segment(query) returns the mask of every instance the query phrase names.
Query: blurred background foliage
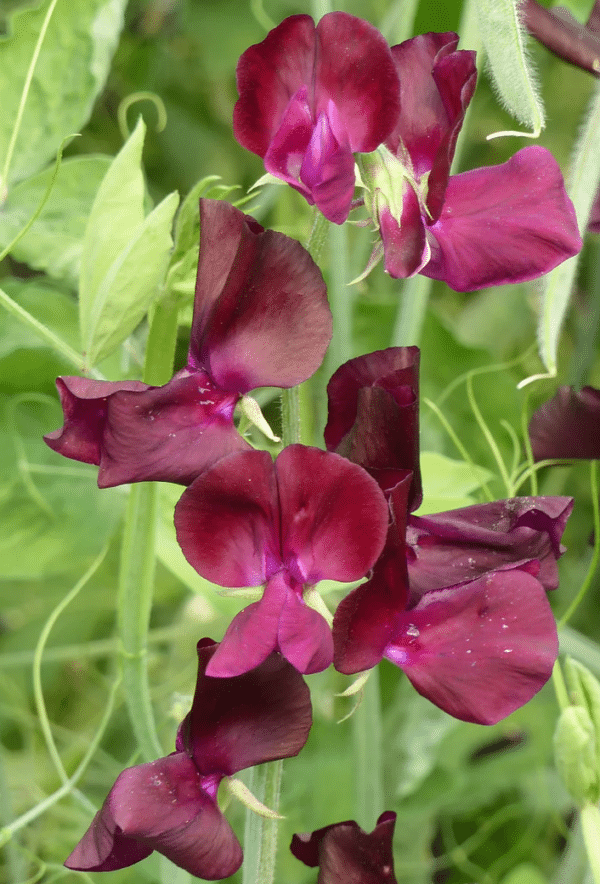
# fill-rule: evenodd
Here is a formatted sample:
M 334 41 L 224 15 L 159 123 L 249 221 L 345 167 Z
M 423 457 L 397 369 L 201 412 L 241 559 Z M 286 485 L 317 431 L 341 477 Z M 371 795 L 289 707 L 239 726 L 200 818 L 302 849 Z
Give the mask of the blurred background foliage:
M 59 461 L 40 438 L 63 422 L 53 384 L 56 376 L 73 368 L 12 317 L 0 314 L 0 751 L 0 824 L 26 811 L 61 785 L 41 732 L 32 687 L 33 653 L 46 619 L 107 542 L 109 551 L 99 569 L 53 627 L 42 659 L 42 688 L 54 737 L 67 772 L 75 769 L 102 716 L 116 672 L 115 591 L 124 489 L 97 490 L 95 468 Z M 488 729 L 454 721 L 418 696 L 394 666 L 382 664 L 387 804 L 399 813 L 395 848 L 397 880 L 403 884 L 535 884 L 584 882 L 583 850 L 568 798 L 553 769 L 551 739 L 558 708 L 549 688 L 504 723 Z M 164 104 L 168 121 L 163 131 L 155 132 L 156 110 L 148 101 L 137 104 L 127 113 L 130 130 L 141 111 L 149 127 L 143 157 L 150 197 L 155 204 L 174 189 L 184 197 L 199 179 L 210 174 L 239 187 L 230 198 L 239 198 L 263 173 L 262 161 L 239 146 L 232 136 L 231 115 L 236 98 L 235 65 L 240 54 L 286 15 L 315 11 L 312 5 L 283 0 L 129 0 L 124 28 L 106 84 L 80 137 L 70 142 L 63 156 L 114 155 L 124 142 L 117 115 L 121 101 L 135 91 L 153 92 Z M 536 284 L 459 295 L 435 282 L 421 338 L 423 396 L 437 404 L 475 463 L 491 472 L 493 493 L 505 497 L 497 466 L 468 400 L 464 376 L 473 369 L 476 400 L 507 464 L 512 462 L 514 445 L 506 421 L 522 441 L 522 414 L 553 393 L 556 380 L 518 392 L 516 382 L 540 369 L 535 352 Z M 206 633 L 217 639 L 241 603 L 220 597 L 185 565 L 173 537 L 170 514 L 181 489 L 165 487 L 162 500 L 158 571 L 149 660 L 160 735 L 168 752 L 195 681 L 195 642 Z M 354 806 L 351 722 L 337 723 L 353 702 L 335 697 L 348 680 L 331 670 L 310 678 L 316 721 L 305 751 L 285 765 L 279 882 L 314 883 L 316 873 L 300 865 L 286 850 L 291 834 L 353 817 L 370 831 L 376 820 L 361 819 Z M 5 882 L 93 880 L 61 866 L 90 821 L 90 809 L 70 795 L 22 830 L 3 850 Z M 593 79 L 531 42 L 548 116 L 541 138 L 567 173 L 571 150 L 593 86 Z M 587 239 L 576 294 L 562 338 L 559 382 L 600 384 L 597 332 L 600 236 Z M 586 464 L 544 472 L 539 493 L 575 495 L 576 507 L 564 538 L 569 551 L 561 563 L 561 586 L 552 597 L 556 612 L 563 612 L 579 586 L 590 558 L 591 511 Z M 76 346 L 75 285 L 68 275 L 53 278 L 8 257 L 0 265 L 0 286 Z M 352 302 L 352 335 L 342 346 L 348 357 L 389 346 L 404 287 L 378 269 L 347 293 Z M 502 162 L 526 141 L 510 138 L 485 141 L 487 133 L 513 127 L 482 73 L 461 142 L 461 169 Z M 123 766 L 135 761 L 135 747 L 122 699 L 118 696 L 110 724 L 79 786 L 97 807 Z M 310 208 L 292 189 L 270 186 L 250 205 L 259 221 L 306 241 L 310 223 Z M 596 579 L 562 644 L 600 673 L 600 587 Z M 391 44 L 406 37 L 405 4 L 387 0 L 347 0 L 333 5 L 381 26 Z M 464 9 L 461 0 L 420 0 L 413 32 L 459 30 Z M 139 375 L 146 330 L 142 325 L 100 368 L 111 380 Z M 343 248 L 345 281 L 360 275 L 371 250 L 370 230 L 350 227 Z M 183 881 L 155 855 L 139 865 L 104 876 L 111 882 Z M 457 459 L 457 451 L 434 411 L 422 404 L 422 448 Z M 183 309 L 177 360 L 185 361 L 190 313 Z M 36 4 L 1 0 L 0 33 L 14 10 Z M 340 252 L 336 239 L 321 261 L 329 280 Z M 437 496 L 444 475 L 425 472 L 425 495 Z M 478 482 L 467 481 L 453 496 L 476 501 Z M 278 420 L 277 404 L 267 390 L 261 400 L 274 426 Z M 325 410 L 316 404 L 315 445 L 320 443 Z M 312 389 L 322 394 L 328 373 L 337 366 L 331 359 Z M 227 814 L 241 835 L 244 814 L 232 805 Z M 591 4 L 575 0 L 569 7 L 583 22 Z

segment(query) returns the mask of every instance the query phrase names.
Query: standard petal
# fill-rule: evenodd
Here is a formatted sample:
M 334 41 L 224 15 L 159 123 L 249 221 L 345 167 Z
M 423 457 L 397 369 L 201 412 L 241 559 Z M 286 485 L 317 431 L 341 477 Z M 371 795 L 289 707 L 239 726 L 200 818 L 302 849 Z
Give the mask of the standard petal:
M 243 769 L 272 760 L 296 755 L 305 744 L 312 722 L 310 692 L 301 675 L 279 653 L 273 653 L 260 665 L 247 673 L 231 678 L 211 678 L 206 672 L 209 661 L 214 657 L 216 646 L 201 640 L 198 645 L 199 667 L 192 709 L 180 727 L 178 742 L 194 759 L 200 770 L 209 775 L 215 772 L 231 775 Z
M 376 482 L 361 468 L 336 454 L 300 445 L 290 445 L 282 451 L 275 462 L 281 513 L 282 549 L 284 563 L 296 582 L 313 584 L 324 578 L 343 581 L 350 581 L 362 578 L 376 561 L 384 545 L 388 520 L 388 509 L 385 499 Z
M 315 120 L 322 112 L 328 116 L 338 144 L 348 144 L 353 152 L 373 152 L 392 130 L 399 110 L 399 83 L 391 52 L 381 33 L 366 21 L 343 12 L 333 12 L 322 16 L 316 28 L 317 45 L 314 94 Z
M 238 840 L 212 799 L 202 790 L 202 779 L 192 760 L 186 754 L 178 752 L 165 758 L 125 770 L 118 778 L 104 804 L 81 841 L 65 863 L 70 868 L 93 871 L 108 871 L 129 866 L 157 850 L 191 874 L 211 881 L 234 874 L 241 864 L 242 852 Z
M 318 884 L 396 884 L 393 860 L 392 845 L 396 816 L 394 812 L 386 811 L 378 818 L 376 827 L 370 834 L 362 830 L 355 821 L 346 821 L 319 829 L 312 833 L 294 835 L 290 847 L 292 854 L 307 866 L 320 866 Z
M 464 585 L 427 593 L 414 608 L 403 615 L 398 633 L 384 655 L 403 669 L 418 692 L 456 718 L 482 724 L 494 724 L 530 700 L 550 677 L 558 651 L 558 642 L 554 617 L 541 583 L 529 574 L 517 569 L 494 572 Z
M 427 173 L 427 206 L 435 221 L 441 209 L 457 138 L 476 85 L 475 53 L 470 51 L 456 51 L 458 35 L 450 33 L 430 33 L 419 35 L 391 49 L 399 77 L 401 89 L 401 110 L 393 132 L 386 142 L 391 151 L 397 155 L 401 143 L 408 152 L 417 178 Z
M 296 591 L 289 589 L 280 616 L 278 635 L 278 646 L 283 656 L 301 673 L 308 674 L 322 671 L 330 665 L 333 659 L 333 641 L 330 627 L 320 614 L 305 604 Z
M 148 385 L 135 381 L 114 382 L 98 381 L 80 377 L 67 376 L 57 378 L 56 384 L 59 394 L 65 420 L 63 427 L 44 436 L 44 440 L 53 450 L 66 457 L 83 462 L 100 465 L 103 449 L 103 438 L 106 422 L 108 398 L 118 391 L 144 391 L 149 389 Z
M 475 170 L 451 177 L 448 183 L 443 209 L 437 221 L 427 229 L 431 250 L 431 259 L 421 272 L 431 278 L 443 280 L 457 291 L 470 291 L 485 287 L 526 281 L 540 276 L 581 250 L 581 241 L 573 206 L 566 193 L 560 169 L 550 153 L 542 147 L 530 146 L 519 151 L 505 164 Z
M 350 360 L 335 372 L 328 385 L 328 420 L 324 435 L 327 448 L 336 451 L 367 469 L 386 491 L 402 476 L 399 472 L 410 470 L 413 474 L 409 508 L 414 510 L 420 505 L 422 493 L 419 464 L 418 399 L 420 350 L 416 347 L 398 347 L 376 352 Z
M 191 368 L 204 368 L 220 390 L 242 394 L 259 386 L 293 386 L 307 379 L 320 365 L 331 337 L 332 321 L 322 274 L 306 250 L 297 241 L 273 231 L 257 231 L 247 216 L 223 201 L 200 200 L 201 240 L 189 359 Z
M 573 506 L 572 497 L 523 497 L 478 505 L 428 516 L 410 516 L 406 534 L 408 550 L 408 570 L 413 601 L 429 591 L 471 580 L 488 572 L 536 560 L 539 564 L 539 571 L 535 576 L 547 590 L 555 589 L 558 584 L 557 560 L 564 551 L 560 541 Z
M 270 455 L 263 451 L 247 451 L 228 456 L 206 471 L 187 488 L 176 506 L 174 515 L 177 538 L 187 560 L 205 578 L 223 586 L 258 586 L 281 567 L 280 541 L 278 531 L 279 515 L 275 469 Z
M 538 461 L 551 458 L 580 459 L 600 459 L 600 390 L 587 386 L 577 392 L 570 386 L 561 386 L 553 397 L 533 412 L 529 427 L 529 432 L 534 460 Z

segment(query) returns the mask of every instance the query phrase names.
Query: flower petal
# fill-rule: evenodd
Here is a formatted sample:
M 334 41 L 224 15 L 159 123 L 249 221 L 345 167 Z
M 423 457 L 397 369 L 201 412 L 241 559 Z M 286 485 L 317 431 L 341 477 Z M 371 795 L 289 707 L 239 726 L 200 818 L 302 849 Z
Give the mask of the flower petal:
M 538 461 L 551 458 L 580 459 L 600 459 L 600 390 L 587 386 L 577 392 L 570 386 L 561 386 L 553 397 L 541 406 L 533 413 L 529 426 L 529 432 L 534 460 Z
M 301 673 L 308 674 L 322 671 L 330 665 L 333 659 L 333 641 L 330 627 L 322 616 L 315 610 L 306 605 L 297 592 L 290 590 L 287 594 L 281 613 L 278 635 L 278 646 L 283 656 Z
M 296 755 L 306 742 L 312 721 L 310 692 L 301 675 L 279 653 L 272 653 L 259 666 L 244 674 L 231 678 L 215 678 L 208 675 L 207 668 L 218 647 L 204 639 L 198 645 L 199 666 L 196 688 L 192 707 L 179 729 L 178 745 L 193 757 L 200 771 L 208 775 L 216 772 L 231 775 L 243 769 L 272 760 Z
M 415 607 L 402 616 L 400 630 L 384 655 L 402 668 L 418 692 L 456 718 L 482 724 L 494 724 L 530 700 L 550 677 L 558 651 L 558 642 L 554 617 L 542 586 L 535 578 L 521 570 L 505 570 L 491 573 L 463 585 L 426 593 Z
M 224 458 L 194 481 L 185 491 L 176 506 L 174 515 L 177 538 L 187 560 L 206 579 L 224 586 L 258 586 L 281 567 L 281 558 L 279 534 L 279 512 L 275 469 L 270 455 L 264 451 L 253 450 L 234 454 Z
M 384 497 L 376 483 L 362 468 L 333 453 L 300 445 L 292 445 L 285 448 L 276 459 L 276 468 L 281 514 L 282 547 L 283 559 L 292 577 L 300 584 L 314 584 L 325 578 L 342 581 L 356 580 L 364 576 L 377 559 L 384 545 L 388 520 L 388 508 Z
M 325 217 L 334 223 L 342 224 L 348 216 L 355 186 L 354 156 L 347 144 L 338 142 L 333 132 L 329 119 L 325 113 L 320 113 L 305 152 L 300 171 L 300 179 L 307 187 L 311 195 L 310 203 L 314 202 Z
M 407 278 L 421 271 L 430 259 L 430 249 L 426 234 L 426 230 L 421 213 L 421 208 L 417 194 L 406 178 L 403 182 L 402 207 L 402 217 L 397 220 L 386 206 L 379 211 L 380 232 L 384 248 L 384 268 L 394 278 Z
M 408 572 L 413 599 L 419 598 L 428 591 L 471 580 L 490 571 L 522 564 L 532 560 L 539 561 L 539 572 L 535 576 L 547 590 L 554 589 L 558 584 L 557 560 L 564 551 L 560 541 L 573 506 L 573 499 L 566 497 L 523 497 L 472 506 L 452 511 L 425 516 L 410 516 L 406 536 L 408 548 Z
M 320 868 L 318 884 L 385 884 L 396 884 L 393 861 L 392 844 L 396 816 L 394 812 L 386 811 L 378 818 L 376 826 L 372 833 L 367 833 L 359 827 L 355 821 L 346 821 L 325 827 L 308 834 L 294 834 L 290 847 L 292 854 L 307 866 Z
M 200 203 L 201 223 L 200 251 L 189 358 L 190 368 L 204 368 L 221 390 L 242 394 L 259 386 L 291 387 L 307 379 L 320 365 L 331 337 L 332 321 L 322 274 L 306 250 L 296 241 L 280 233 L 258 229 L 254 221 L 226 202 L 202 199 Z
M 108 871 L 128 866 L 144 858 L 156 849 L 191 874 L 209 880 L 214 880 L 232 875 L 241 866 L 242 854 L 239 842 L 217 806 L 203 790 L 201 777 L 193 762 L 186 754 L 178 752 L 165 758 L 125 770 L 118 778 L 88 830 L 65 864 L 68 868 L 93 871 Z
M 400 112 L 393 132 L 386 142 L 392 153 L 397 154 L 401 143 L 408 152 L 417 178 L 429 172 L 427 183 L 427 206 L 435 221 L 441 210 L 457 138 L 476 85 L 475 51 L 456 51 L 458 35 L 450 33 L 430 33 L 419 35 L 391 48 L 400 82 Z
M 451 177 L 448 184 L 443 208 L 438 220 L 428 228 L 428 234 L 431 250 L 431 259 L 421 272 L 430 278 L 444 280 L 457 291 L 469 291 L 488 286 L 527 281 L 545 273 L 581 250 L 581 240 L 573 207 L 566 193 L 560 169 L 550 153 L 542 147 L 530 146 L 519 151 L 505 164 L 475 170 Z
M 328 385 L 328 420 L 324 435 L 327 448 L 336 451 L 369 471 L 386 492 L 408 470 L 412 471 L 412 488 L 409 503 L 411 511 L 420 505 L 422 493 L 419 464 L 418 397 L 419 348 L 415 347 L 398 347 L 375 352 L 348 361 L 335 372 Z

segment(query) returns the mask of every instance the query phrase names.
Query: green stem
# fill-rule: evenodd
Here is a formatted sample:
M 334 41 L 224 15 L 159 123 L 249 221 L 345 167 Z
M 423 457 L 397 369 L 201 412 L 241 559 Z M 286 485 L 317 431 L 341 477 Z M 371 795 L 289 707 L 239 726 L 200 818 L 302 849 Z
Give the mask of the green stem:
M 244 839 L 244 860 L 242 884 L 273 884 L 276 860 L 277 846 L 278 820 L 265 818 L 248 809 L 246 813 L 246 821 Z M 255 767 L 250 770 L 248 788 L 257 799 L 272 810 L 278 812 L 283 764 L 281 760 Z
M 352 719 L 355 760 L 355 784 L 356 818 L 360 825 L 369 830 L 374 826 L 379 815 L 385 810 L 384 802 L 381 712 L 379 671 L 376 666 L 371 672 L 363 688 L 362 700 Z
M 588 571 L 580 589 L 565 612 L 558 621 L 558 628 L 563 627 L 570 619 L 582 600 L 588 590 L 597 570 L 600 559 L 600 504 L 598 496 L 598 487 L 597 464 L 596 460 L 590 461 L 590 475 L 591 495 L 593 510 L 594 540 L 594 545 L 593 552 Z
M 559 660 L 557 659 L 554 665 L 552 675 L 552 680 L 558 704 L 561 711 L 563 711 L 571 705 L 568 692 L 560 664 Z
M 581 817 L 583 836 L 590 866 L 595 884 L 600 884 L 600 811 L 597 805 L 590 803 L 586 803 L 581 810 Z
M 401 290 L 400 300 L 391 342 L 391 346 L 399 346 L 418 345 L 420 340 L 432 286 L 432 280 L 419 274 L 409 279 L 405 280 Z
M 118 626 L 122 649 L 123 684 L 131 722 L 143 759 L 152 760 L 161 755 L 162 751 L 156 728 L 150 695 L 147 668 L 148 634 L 154 587 L 156 529 L 158 505 L 158 487 L 156 483 L 139 483 L 132 486 L 129 497 L 122 545 L 118 601 Z M 171 377 L 177 330 L 177 306 L 173 303 L 159 303 L 155 309 L 148 339 L 144 372 L 144 382 L 157 385 L 164 383 Z
M 348 275 L 348 238 L 346 225 L 340 225 L 330 224 L 329 229 L 329 238 L 330 254 L 333 258 L 329 273 L 328 297 L 334 319 L 333 336 L 325 358 L 325 374 L 328 379 L 339 367 L 343 363 L 352 357 L 353 325 L 353 289 L 347 285 Z

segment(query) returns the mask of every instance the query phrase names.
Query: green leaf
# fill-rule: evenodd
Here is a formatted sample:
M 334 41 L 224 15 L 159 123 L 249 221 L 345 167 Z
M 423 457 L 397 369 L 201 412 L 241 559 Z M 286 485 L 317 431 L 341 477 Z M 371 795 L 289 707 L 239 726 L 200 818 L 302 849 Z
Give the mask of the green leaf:
M 494 475 L 483 467 L 452 459 L 438 453 L 425 451 L 421 453 L 420 461 L 424 488 L 424 501 L 417 513 L 423 515 L 468 506 L 476 502 L 470 493 L 477 490 Z
M 480 0 L 477 4 L 480 33 L 487 55 L 492 83 L 500 101 L 519 122 L 531 129 L 532 133 L 496 133 L 526 135 L 537 138 L 544 126 L 544 110 L 530 61 L 527 56 L 526 45 L 527 34 L 522 21 L 518 0 Z
M 94 198 L 112 158 L 99 155 L 91 155 L 66 159 L 62 163 L 50 195 L 42 211 L 30 229 L 16 245 L 10 254 L 17 260 L 27 264 L 34 269 L 44 271 L 53 278 L 66 281 L 73 290 L 77 288 L 84 234 Z M 7 246 L 26 224 L 35 211 L 43 197 L 54 169 L 48 168 L 35 176 L 17 184 L 9 193 L 0 213 L 0 249 Z
M 596 744 L 594 726 L 586 709 L 581 706 L 569 706 L 561 712 L 554 735 L 554 745 L 556 766 L 567 789 L 580 806 L 587 800 L 597 800 L 599 794 L 598 789 L 599 780 L 596 759 Z
M 521 863 L 516 867 L 502 880 L 501 884 L 549 884 L 548 878 L 535 866 L 530 863 Z
M 108 169 L 94 201 L 85 234 L 80 277 L 80 323 L 82 346 L 90 367 L 112 352 L 139 324 L 157 296 L 159 287 L 164 278 L 172 244 L 171 228 L 179 197 L 175 192 L 167 197 L 144 219 L 144 184 L 141 166 L 141 157 L 145 128 L 141 117 L 134 131 Z
M 35 173 L 53 157 L 64 137 L 79 131 L 88 120 L 97 96 L 104 85 L 122 27 L 126 0 L 59 0 L 52 15 L 35 69 L 8 175 L 8 184 Z M 50 0 L 46 0 L 34 8 L 17 11 L 8 20 L 9 37 L 0 39 L 0 168 L 7 153 L 27 74 Z

